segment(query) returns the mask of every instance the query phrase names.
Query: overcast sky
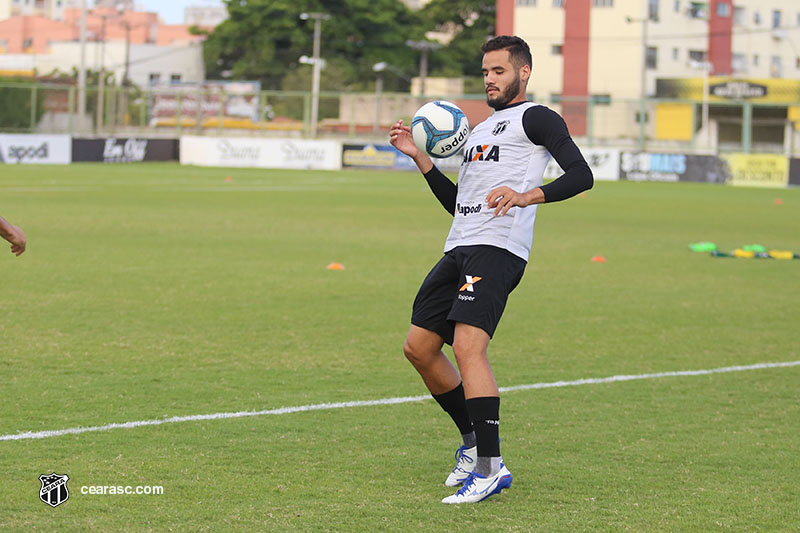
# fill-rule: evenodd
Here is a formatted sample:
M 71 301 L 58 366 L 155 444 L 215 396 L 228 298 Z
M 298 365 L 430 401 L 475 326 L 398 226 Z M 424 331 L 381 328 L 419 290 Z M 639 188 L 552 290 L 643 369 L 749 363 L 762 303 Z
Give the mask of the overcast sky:
M 167 24 L 182 24 L 184 21 L 184 8 L 188 6 L 219 6 L 224 4 L 219 0 L 136 0 L 135 4 L 142 7 L 146 11 L 150 11 L 157 12 Z

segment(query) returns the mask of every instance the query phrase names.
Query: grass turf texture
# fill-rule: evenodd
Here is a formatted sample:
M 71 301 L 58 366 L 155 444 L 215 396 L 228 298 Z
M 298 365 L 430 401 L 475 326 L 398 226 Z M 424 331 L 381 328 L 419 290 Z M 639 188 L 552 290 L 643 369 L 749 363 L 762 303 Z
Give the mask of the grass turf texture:
M 425 388 L 401 352 L 413 297 L 425 274 L 438 258 L 450 221 L 417 174 L 364 171 L 304 172 L 191 168 L 165 164 L 1 167 L 2 215 L 26 229 L 30 247 L 22 257 L 0 256 L 3 275 L 0 435 L 175 416 L 424 394 Z M 800 522 L 800 405 L 797 400 L 800 367 L 506 393 L 501 406 L 503 453 L 515 478 L 512 489 L 478 506 L 443 506 L 438 501 L 453 491 L 443 486 L 459 437 L 435 402 L 184 423 L 0 443 L 0 527 L 4 530 L 107 530 L 500 531 L 790 529 Z M 800 190 L 742 189 L 702 184 L 599 183 L 584 197 L 540 208 L 532 260 L 489 349 L 500 386 L 615 375 L 698 369 L 800 359 L 797 337 L 800 261 L 724 259 L 688 252 L 687 243 L 711 239 L 725 250 L 752 243 L 800 251 Z M 40 473 L 69 474 L 70 500 L 54 510 L 37 499 Z M 163 485 L 163 496 L 81 495 L 82 485 Z M 326 271 L 333 260 L 345 264 L 346 271 Z M 603 264 L 589 262 L 598 253 L 609 259 Z

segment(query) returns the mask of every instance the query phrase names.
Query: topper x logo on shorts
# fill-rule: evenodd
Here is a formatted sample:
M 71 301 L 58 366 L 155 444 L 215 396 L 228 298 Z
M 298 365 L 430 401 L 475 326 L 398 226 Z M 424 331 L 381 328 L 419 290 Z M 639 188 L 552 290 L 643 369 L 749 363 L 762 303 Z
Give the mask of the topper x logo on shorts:
M 473 285 L 482 279 L 482 277 L 465 275 L 466 282 L 459 290 L 459 292 L 467 291 L 470 292 L 474 292 Z

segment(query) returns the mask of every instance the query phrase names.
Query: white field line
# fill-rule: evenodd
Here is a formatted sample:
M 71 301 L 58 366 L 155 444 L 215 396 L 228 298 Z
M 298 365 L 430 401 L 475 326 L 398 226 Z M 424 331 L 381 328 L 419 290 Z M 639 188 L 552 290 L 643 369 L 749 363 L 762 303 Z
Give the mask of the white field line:
M 40 192 L 44 193 L 57 192 L 86 192 L 98 190 L 98 188 L 94 186 L 82 186 L 78 185 L 74 186 L 65 185 L 59 186 L 49 186 L 46 185 L 42 186 L 22 186 L 16 187 L 12 186 L 8 187 L 0 187 L 0 191 L 9 193 L 14 192 L 28 192 L 33 193 Z
M 7 441 L 46 438 L 116 429 L 130 429 L 145 426 L 154 426 L 181 422 L 225 419 L 258 416 L 290 414 L 300 412 L 374 406 L 391 405 L 423 401 L 431 399 L 430 395 L 387 398 L 373 400 L 326 403 L 252 411 L 229 412 L 171 417 L 160 419 L 114 423 L 98 426 L 82 427 L 34 432 L 30 431 L 14 434 L 0 435 L 0 441 Z M 629 375 L 619 375 L 602 378 L 587 378 L 570 381 L 562 381 L 501 387 L 500 392 L 564 387 L 672 377 L 695 376 L 776 368 L 800 366 L 800 361 L 766 363 L 701 370 L 678 371 Z

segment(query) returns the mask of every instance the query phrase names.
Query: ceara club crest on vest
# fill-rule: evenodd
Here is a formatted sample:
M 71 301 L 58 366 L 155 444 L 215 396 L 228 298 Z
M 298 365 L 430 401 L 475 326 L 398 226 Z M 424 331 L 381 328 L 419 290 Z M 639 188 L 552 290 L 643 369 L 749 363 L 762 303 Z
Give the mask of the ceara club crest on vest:
M 503 133 L 506 129 L 510 122 L 509 120 L 504 120 L 495 124 L 494 128 L 491 133 L 492 135 L 497 136 Z

